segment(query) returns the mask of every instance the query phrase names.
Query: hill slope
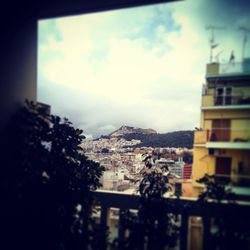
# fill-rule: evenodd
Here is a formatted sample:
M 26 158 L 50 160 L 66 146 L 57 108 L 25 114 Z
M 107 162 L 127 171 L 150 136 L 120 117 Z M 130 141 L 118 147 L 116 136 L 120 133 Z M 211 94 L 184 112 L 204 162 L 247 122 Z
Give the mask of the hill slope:
M 136 128 L 131 126 L 126 126 L 125 125 L 121 126 L 121 127 L 110 134 L 108 135 L 111 137 L 120 137 L 124 136 L 128 134 L 154 134 L 158 133 L 154 130 L 149 128 L 149 129 Z
M 142 146 L 149 147 L 180 147 L 193 148 L 193 143 L 194 131 L 188 130 L 184 131 L 178 131 L 160 134 L 155 133 L 153 134 L 148 134 L 134 133 L 126 134 L 122 136 L 121 137 L 127 140 L 130 140 L 134 139 L 139 140 L 142 142 L 139 144 L 135 146 L 138 147 L 144 147 Z

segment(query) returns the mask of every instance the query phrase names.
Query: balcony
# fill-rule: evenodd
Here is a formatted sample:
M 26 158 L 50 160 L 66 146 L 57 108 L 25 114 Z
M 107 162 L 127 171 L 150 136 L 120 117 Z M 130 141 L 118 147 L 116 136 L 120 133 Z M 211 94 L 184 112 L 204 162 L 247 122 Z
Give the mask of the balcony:
M 219 74 L 250 74 L 250 62 L 249 58 L 247 58 L 242 61 L 244 62 L 234 62 L 230 63 L 220 64 L 219 69 Z
M 250 129 L 236 129 L 234 130 L 226 128 L 215 128 L 217 129 L 205 130 L 199 130 L 195 131 L 194 138 L 194 143 L 197 147 L 197 145 L 202 145 L 208 148 L 216 148 L 220 149 L 222 148 L 227 149 L 225 148 L 232 149 L 250 149 Z
M 231 177 L 232 181 L 234 181 L 235 185 L 236 186 L 244 188 L 248 188 L 248 192 L 249 194 L 250 182 L 250 176 L 247 174 L 241 173 L 243 174 L 239 173 L 238 175 L 234 176 Z M 245 169 L 250 169 L 250 167 L 248 166 L 246 166 Z
M 234 129 L 234 130 L 226 128 L 214 128 L 216 129 L 208 130 L 208 140 L 211 142 L 249 142 L 250 140 L 250 129 Z
M 219 67 L 219 74 L 227 74 L 244 73 L 248 73 L 246 72 L 250 73 L 249 69 L 245 66 L 248 66 L 248 64 L 245 64 L 240 62 L 237 62 L 233 63 L 228 63 L 220 64 Z
M 196 132 L 195 130 L 194 137 L 194 143 L 195 145 L 200 144 L 206 144 L 207 140 L 208 142 L 209 134 L 209 130 L 197 130 Z
M 239 195 L 249 195 L 250 193 L 250 175 L 246 173 L 241 173 L 239 170 L 237 174 L 215 174 L 215 180 L 219 182 L 220 181 L 225 181 L 229 183 L 230 183 L 230 187 L 233 191 L 235 193 Z M 250 169 L 249 165 L 245 166 L 245 169 Z
M 221 216 L 221 212 L 222 210 L 224 215 L 229 215 L 230 223 L 233 214 L 237 214 L 237 221 L 241 221 L 243 218 L 243 224 L 249 221 L 250 212 L 249 214 L 250 203 L 246 201 L 238 201 L 235 203 L 230 203 L 227 201 L 223 201 L 218 203 L 211 200 L 207 203 L 198 203 L 196 198 L 165 198 L 168 213 L 175 214 L 179 217 L 180 232 L 175 250 L 200 249 L 210 249 L 212 232 L 214 230 L 213 223 L 214 218 Z M 123 215 L 125 211 L 129 209 L 135 211 L 137 210 L 140 203 L 140 197 L 136 195 L 129 195 L 116 192 L 102 192 L 98 191 L 94 193 L 95 198 L 99 201 L 100 207 L 100 211 L 99 220 L 101 231 L 104 235 L 105 230 L 109 227 L 109 231 L 112 231 L 113 236 L 118 238 L 121 241 L 125 239 L 129 233 L 129 232 L 123 230 Z M 103 242 L 103 249 L 110 249 L 105 240 L 105 238 L 102 238 Z M 247 227 L 249 228 L 249 223 L 247 223 Z M 117 227 L 111 226 L 115 224 Z M 240 228 L 244 225 L 240 224 Z M 197 246 L 197 240 L 199 243 Z
M 250 96 L 239 95 L 237 96 L 221 96 L 207 95 L 203 95 L 202 98 L 202 110 L 224 109 L 250 109 Z
M 213 77 L 224 77 L 230 76 L 228 77 L 237 76 L 245 76 L 250 74 L 250 58 L 246 58 L 242 61 L 244 62 L 240 62 L 220 63 L 212 63 L 207 65 L 207 76 L 208 78 Z

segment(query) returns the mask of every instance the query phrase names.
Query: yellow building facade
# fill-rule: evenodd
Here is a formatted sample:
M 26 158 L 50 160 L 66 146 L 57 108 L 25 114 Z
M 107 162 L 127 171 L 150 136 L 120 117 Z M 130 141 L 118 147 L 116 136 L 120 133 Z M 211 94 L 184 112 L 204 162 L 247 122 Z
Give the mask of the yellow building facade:
M 203 87 L 202 92 L 201 104 L 200 127 L 195 131 L 194 138 L 194 153 L 192 178 L 193 194 L 195 197 L 203 189 L 202 185 L 195 182 L 206 174 L 215 175 L 219 178 L 226 178 L 230 180 L 236 190 L 243 187 L 246 192 L 250 186 L 250 59 L 248 58 L 241 63 L 230 63 L 226 64 L 212 63 L 207 65 L 206 76 L 206 82 Z

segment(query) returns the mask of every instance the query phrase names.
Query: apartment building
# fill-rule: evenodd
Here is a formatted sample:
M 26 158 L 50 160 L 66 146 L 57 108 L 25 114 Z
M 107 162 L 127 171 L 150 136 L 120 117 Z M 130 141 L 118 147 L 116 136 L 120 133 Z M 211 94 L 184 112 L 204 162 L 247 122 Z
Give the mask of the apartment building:
M 200 127 L 195 131 L 194 140 L 194 148 L 193 171 L 192 175 L 193 195 L 195 196 L 202 190 L 202 186 L 196 181 L 206 173 L 217 176 L 218 178 L 230 180 L 233 185 L 235 190 L 240 188 L 246 192 L 250 193 L 247 187 L 250 187 L 250 94 L 250 58 L 246 58 L 240 63 L 233 62 L 225 64 L 215 63 L 211 63 L 207 65 L 206 74 L 206 82 L 203 87 L 202 92 L 201 104 Z

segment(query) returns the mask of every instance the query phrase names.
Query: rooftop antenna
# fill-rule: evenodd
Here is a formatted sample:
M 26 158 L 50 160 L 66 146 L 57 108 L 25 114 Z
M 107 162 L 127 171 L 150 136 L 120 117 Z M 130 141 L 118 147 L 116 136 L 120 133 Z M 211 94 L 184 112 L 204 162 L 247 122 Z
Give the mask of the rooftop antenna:
M 245 49 L 247 42 L 247 33 L 250 33 L 250 29 L 242 26 L 243 27 L 239 27 L 239 30 L 243 32 L 243 37 L 242 52 L 242 61 L 244 60 L 245 54 Z
M 224 52 L 223 51 L 222 49 L 220 52 L 215 55 L 216 60 L 219 64 L 220 59 L 220 57 L 219 59 L 220 55 Z
M 223 30 L 226 28 L 218 26 L 208 25 L 207 27 L 206 25 L 206 30 L 211 30 L 211 38 L 209 42 L 210 44 L 210 63 L 212 63 L 213 59 L 213 49 L 217 47 L 218 45 L 215 41 L 215 30 Z

